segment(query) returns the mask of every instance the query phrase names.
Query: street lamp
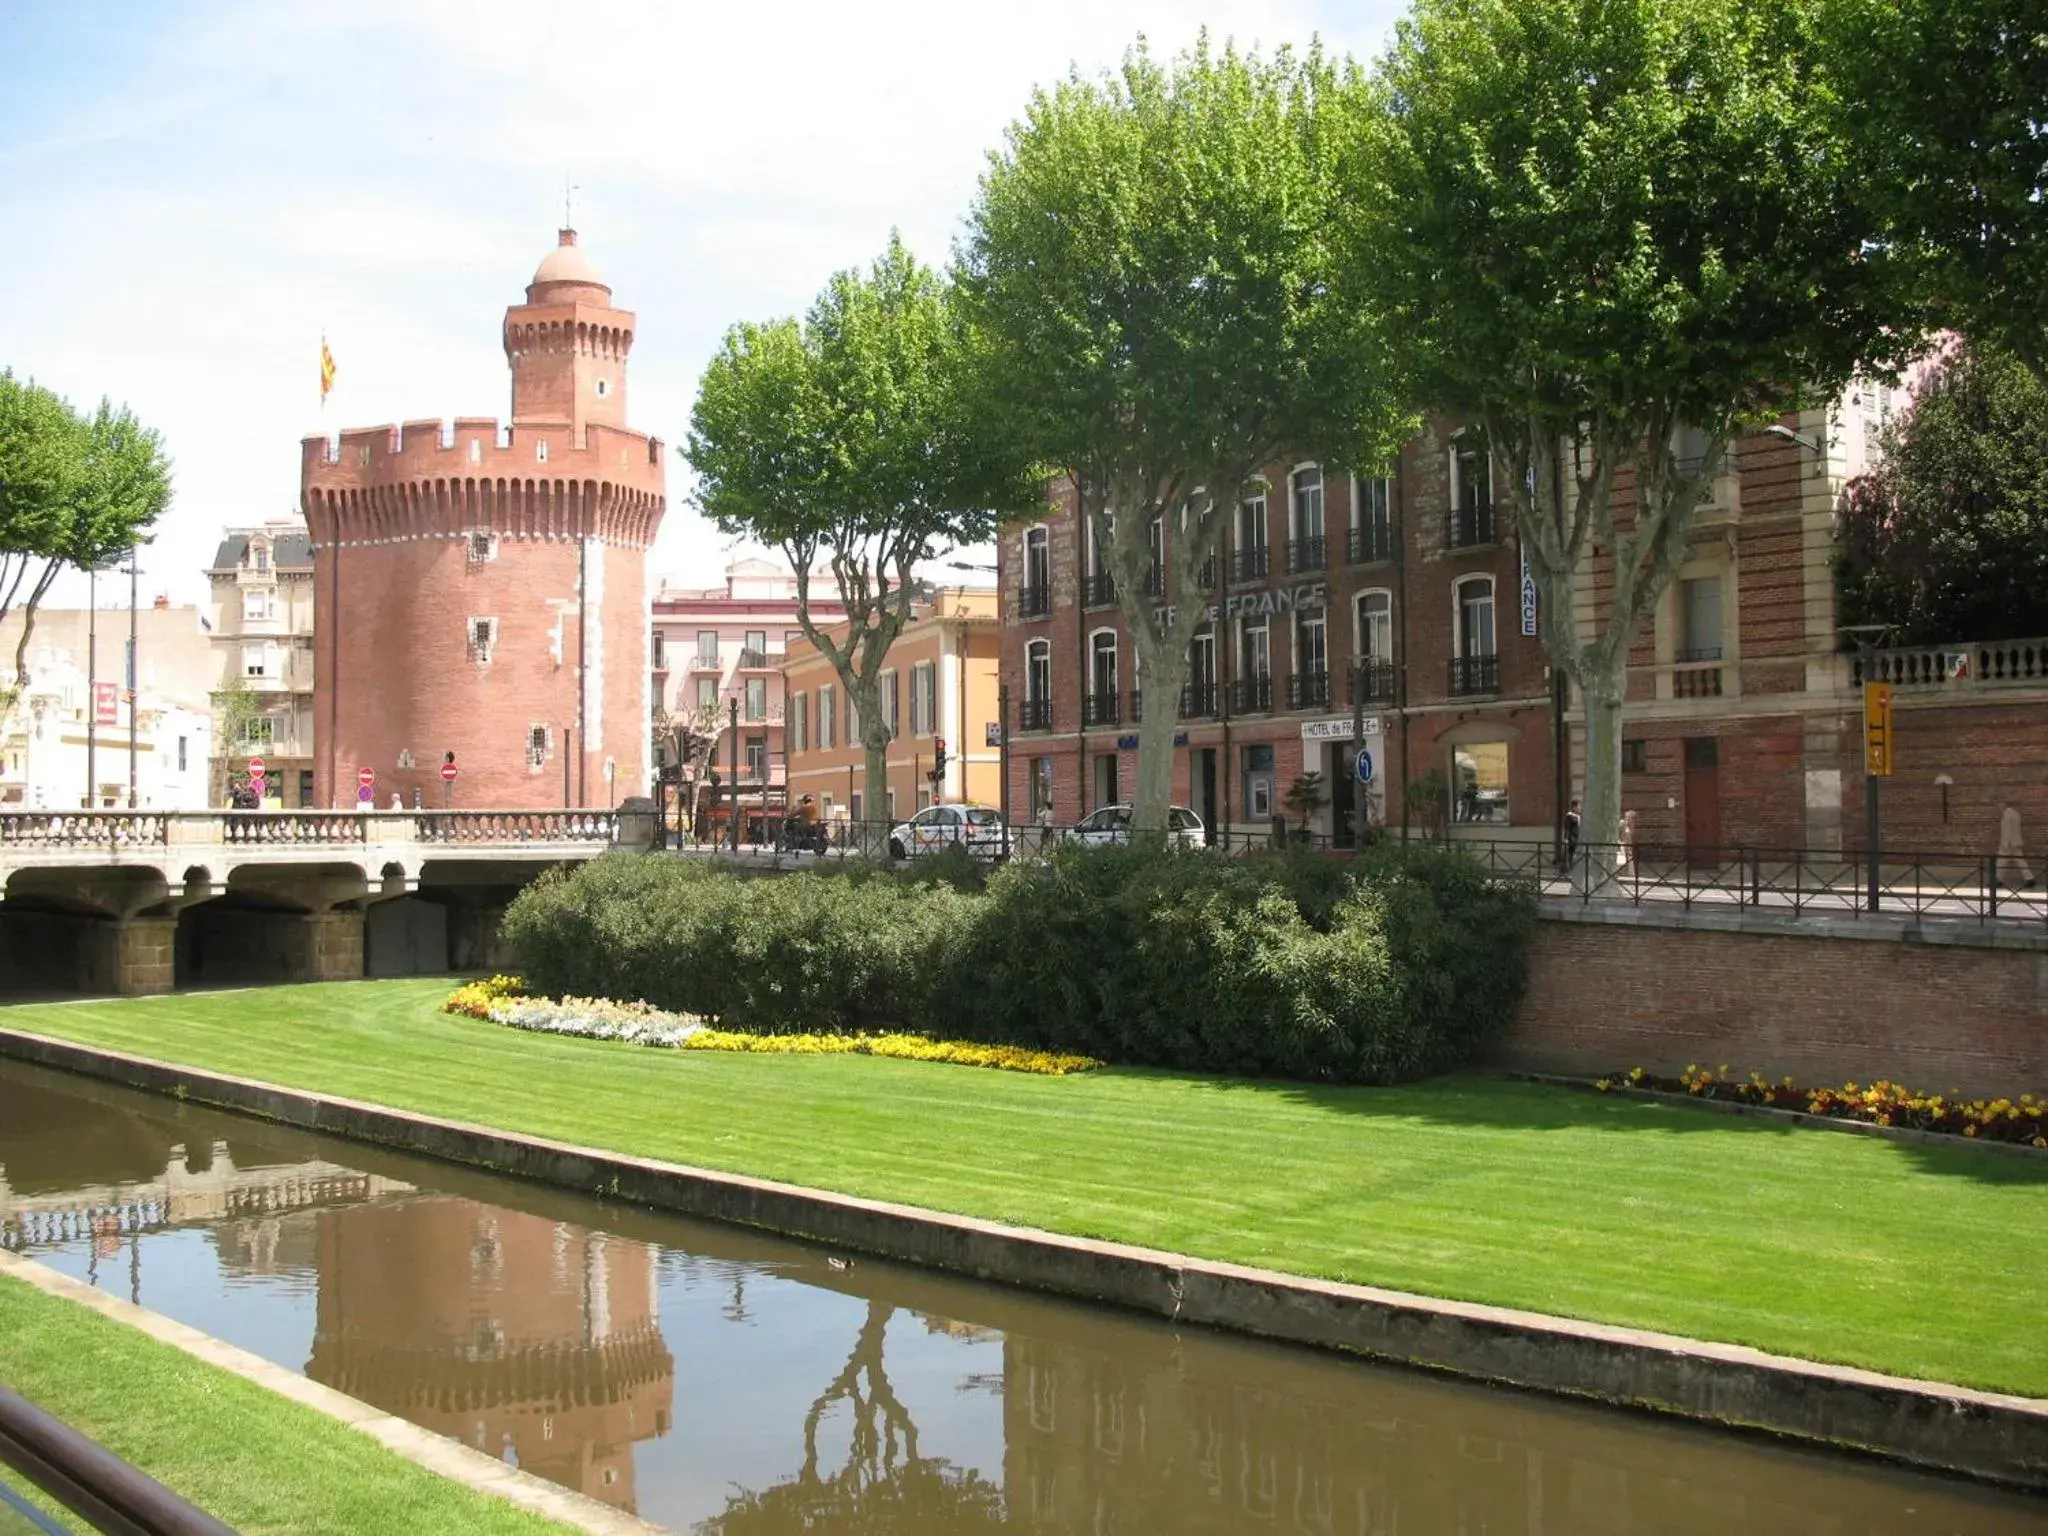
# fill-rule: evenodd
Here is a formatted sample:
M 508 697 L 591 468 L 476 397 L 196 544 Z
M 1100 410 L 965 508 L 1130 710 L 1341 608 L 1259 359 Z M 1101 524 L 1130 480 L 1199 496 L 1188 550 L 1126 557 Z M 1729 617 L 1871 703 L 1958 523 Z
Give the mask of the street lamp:
M 1778 423 L 1772 423 L 1762 428 L 1763 434 L 1773 436 L 1792 443 L 1819 457 L 1823 451 L 1820 443 Z

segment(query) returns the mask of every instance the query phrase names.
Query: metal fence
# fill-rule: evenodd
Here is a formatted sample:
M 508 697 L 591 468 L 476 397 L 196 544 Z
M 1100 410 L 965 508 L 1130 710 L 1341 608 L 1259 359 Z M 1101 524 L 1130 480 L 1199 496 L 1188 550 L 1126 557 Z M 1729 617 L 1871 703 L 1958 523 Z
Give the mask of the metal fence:
M 47 1536 L 70 1536 L 75 1531 L 92 1530 L 111 1536 L 235 1536 L 231 1528 L 194 1506 L 76 1430 L 10 1390 L 0 1386 L 0 1460 L 85 1522 L 84 1526 L 60 1522 L 0 1484 L 0 1514 L 11 1509 Z
M 1567 862 L 1553 842 L 1530 839 L 1433 838 L 1386 828 L 1344 840 L 1277 823 L 1266 829 L 1207 829 L 1173 833 L 1175 844 L 1191 850 L 1238 857 L 1290 847 L 1348 859 L 1368 847 L 1383 855 L 1450 849 L 1473 859 L 1494 879 L 1525 884 L 1548 900 L 1583 904 L 1666 905 L 1687 909 L 1770 912 L 1791 916 L 1898 917 L 2048 925 L 2048 900 L 2031 862 L 1976 853 L 1884 853 L 1875 864 L 1855 852 L 1759 847 L 1697 849 L 1658 845 L 1579 845 Z M 1043 858 L 1062 845 L 1128 842 L 1129 829 L 1039 822 L 933 828 L 920 835 L 905 821 L 822 821 L 808 840 L 797 822 L 772 819 L 735 851 L 729 841 L 675 841 L 677 850 L 790 868 L 852 857 L 908 863 L 958 843 L 981 861 Z

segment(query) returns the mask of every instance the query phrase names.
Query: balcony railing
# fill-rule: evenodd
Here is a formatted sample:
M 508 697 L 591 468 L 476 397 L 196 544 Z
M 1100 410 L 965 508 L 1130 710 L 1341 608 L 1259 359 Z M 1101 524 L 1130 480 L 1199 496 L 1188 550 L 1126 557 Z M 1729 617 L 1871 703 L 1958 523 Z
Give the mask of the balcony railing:
M 1189 683 L 1182 689 L 1179 712 L 1182 719 L 1203 719 L 1215 717 L 1219 711 L 1219 690 L 1213 681 Z
M 1200 588 L 1204 592 L 1212 591 L 1216 588 L 1218 567 L 1216 557 L 1212 555 L 1201 566 L 1196 578 Z
M 1460 697 L 1495 694 L 1499 691 L 1498 655 L 1472 655 L 1454 658 L 1449 662 L 1449 692 L 1454 697 Z
M 1238 678 L 1233 685 L 1233 709 L 1239 713 L 1258 713 L 1270 711 L 1272 698 L 1271 677 L 1266 674 L 1255 674 Z
M 1495 508 L 1489 503 L 1456 506 L 1451 511 L 1449 521 L 1449 547 L 1460 549 L 1488 546 L 1496 542 Z
M 1156 597 L 1164 594 L 1166 586 L 1166 578 L 1163 566 L 1155 564 L 1147 569 L 1144 580 L 1144 590 L 1147 595 Z
M 1120 694 L 1115 690 L 1085 693 L 1082 700 L 1083 726 L 1088 727 L 1114 725 L 1120 722 Z
M 1086 577 L 1083 584 L 1084 605 L 1091 607 L 1107 606 L 1116 602 L 1116 586 L 1112 576 L 1105 572 L 1098 572 Z
M 1312 670 L 1292 673 L 1288 681 L 1288 703 L 1292 709 L 1329 708 L 1331 698 L 1330 677 L 1327 670 Z
M 741 648 L 738 658 L 738 667 L 742 670 L 767 670 L 775 668 L 777 660 L 771 652 L 750 648 Z
M 1051 612 L 1051 594 L 1048 584 L 1025 585 L 1020 589 L 1019 608 L 1022 617 L 1029 619 L 1044 617 Z
M 1287 571 L 1291 574 L 1318 571 L 1326 568 L 1328 555 L 1326 539 L 1321 534 L 1289 541 L 1286 550 Z
M 1269 550 L 1264 544 L 1240 549 L 1232 553 L 1232 578 L 1234 582 L 1247 582 L 1265 578 L 1269 571 Z
M 1018 727 L 1020 731 L 1039 731 L 1052 729 L 1052 699 L 1048 698 L 1028 698 L 1020 701 Z
M 1672 695 L 1677 698 L 1715 698 L 1723 695 L 1723 669 L 1717 662 L 1682 661 L 1672 668 Z
M 1353 665 L 1350 670 L 1350 702 L 1368 704 L 1391 703 L 1395 696 L 1395 672 L 1391 660 L 1369 658 Z
M 1347 561 L 1351 564 L 1364 564 L 1390 561 L 1393 557 L 1393 539 L 1390 524 L 1374 523 L 1350 529 L 1347 544 Z
M 1886 682 L 1902 688 L 1927 688 L 1959 692 L 2048 686 L 2048 639 L 2024 639 L 1992 642 L 1962 642 L 1929 647 L 1883 650 L 1854 658 L 1851 673 L 1858 684 L 1871 681 Z

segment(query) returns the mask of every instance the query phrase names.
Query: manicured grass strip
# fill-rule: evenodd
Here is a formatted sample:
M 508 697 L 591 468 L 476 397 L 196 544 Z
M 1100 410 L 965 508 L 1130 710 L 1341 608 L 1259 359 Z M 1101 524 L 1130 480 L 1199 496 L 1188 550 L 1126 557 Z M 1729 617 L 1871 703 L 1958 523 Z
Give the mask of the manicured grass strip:
M 78 1305 L 0 1275 L 0 1380 L 246 1536 L 429 1532 L 445 1536 L 560 1536 L 571 1529 L 434 1475 L 338 1422 Z
M 2048 1162 L 1959 1147 L 1928 1147 L 1805 1131 L 1700 1111 L 1473 1076 L 1377 1091 L 1110 1071 L 1063 1078 L 954 1070 L 860 1056 L 784 1057 L 665 1051 L 531 1034 L 437 1013 L 446 982 L 388 981 L 0 1010 L 0 1024 L 200 1067 L 620 1151 L 1228 1261 L 1676 1333 L 1913 1376 L 2048 1397 L 2048 1278 L 2038 1235 L 2048 1230 Z

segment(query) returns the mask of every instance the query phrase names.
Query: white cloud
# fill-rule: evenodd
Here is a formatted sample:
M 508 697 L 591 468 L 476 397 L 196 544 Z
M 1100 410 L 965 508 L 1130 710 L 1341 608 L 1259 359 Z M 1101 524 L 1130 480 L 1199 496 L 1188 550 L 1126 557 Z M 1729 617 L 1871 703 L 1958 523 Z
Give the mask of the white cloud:
M 1112 67 L 1141 32 L 1159 52 L 1187 46 L 1200 28 L 1267 47 L 1322 32 L 1337 51 L 1377 50 L 1396 7 L 1386 0 L 1318 16 L 1309 0 L 1049 0 L 1032 6 L 610 3 L 565 13 L 538 0 L 393 0 L 152 10 L 100 63 L 47 91 L 47 112 L 9 114 L 9 90 L 106 44 L 89 10 L 49 0 L 29 5 L 45 50 L 0 59 L 0 359 L 84 400 L 110 393 L 163 432 L 177 463 L 177 501 L 143 563 L 149 583 L 193 599 L 221 525 L 274 515 L 296 500 L 299 437 L 327 426 L 505 411 L 508 388 L 497 325 L 553 239 L 565 175 L 577 182 L 576 221 L 621 304 L 639 313 L 633 387 L 634 424 L 674 444 L 684 434 L 697 373 L 732 320 L 801 310 L 832 270 L 869 259 L 896 226 L 927 260 L 943 260 L 984 158 L 1037 83 Z M 697 583 L 714 579 L 727 542 L 680 505 L 686 475 L 671 461 L 672 510 L 653 563 Z M 314 380 L 323 327 L 342 369 L 323 421 Z

